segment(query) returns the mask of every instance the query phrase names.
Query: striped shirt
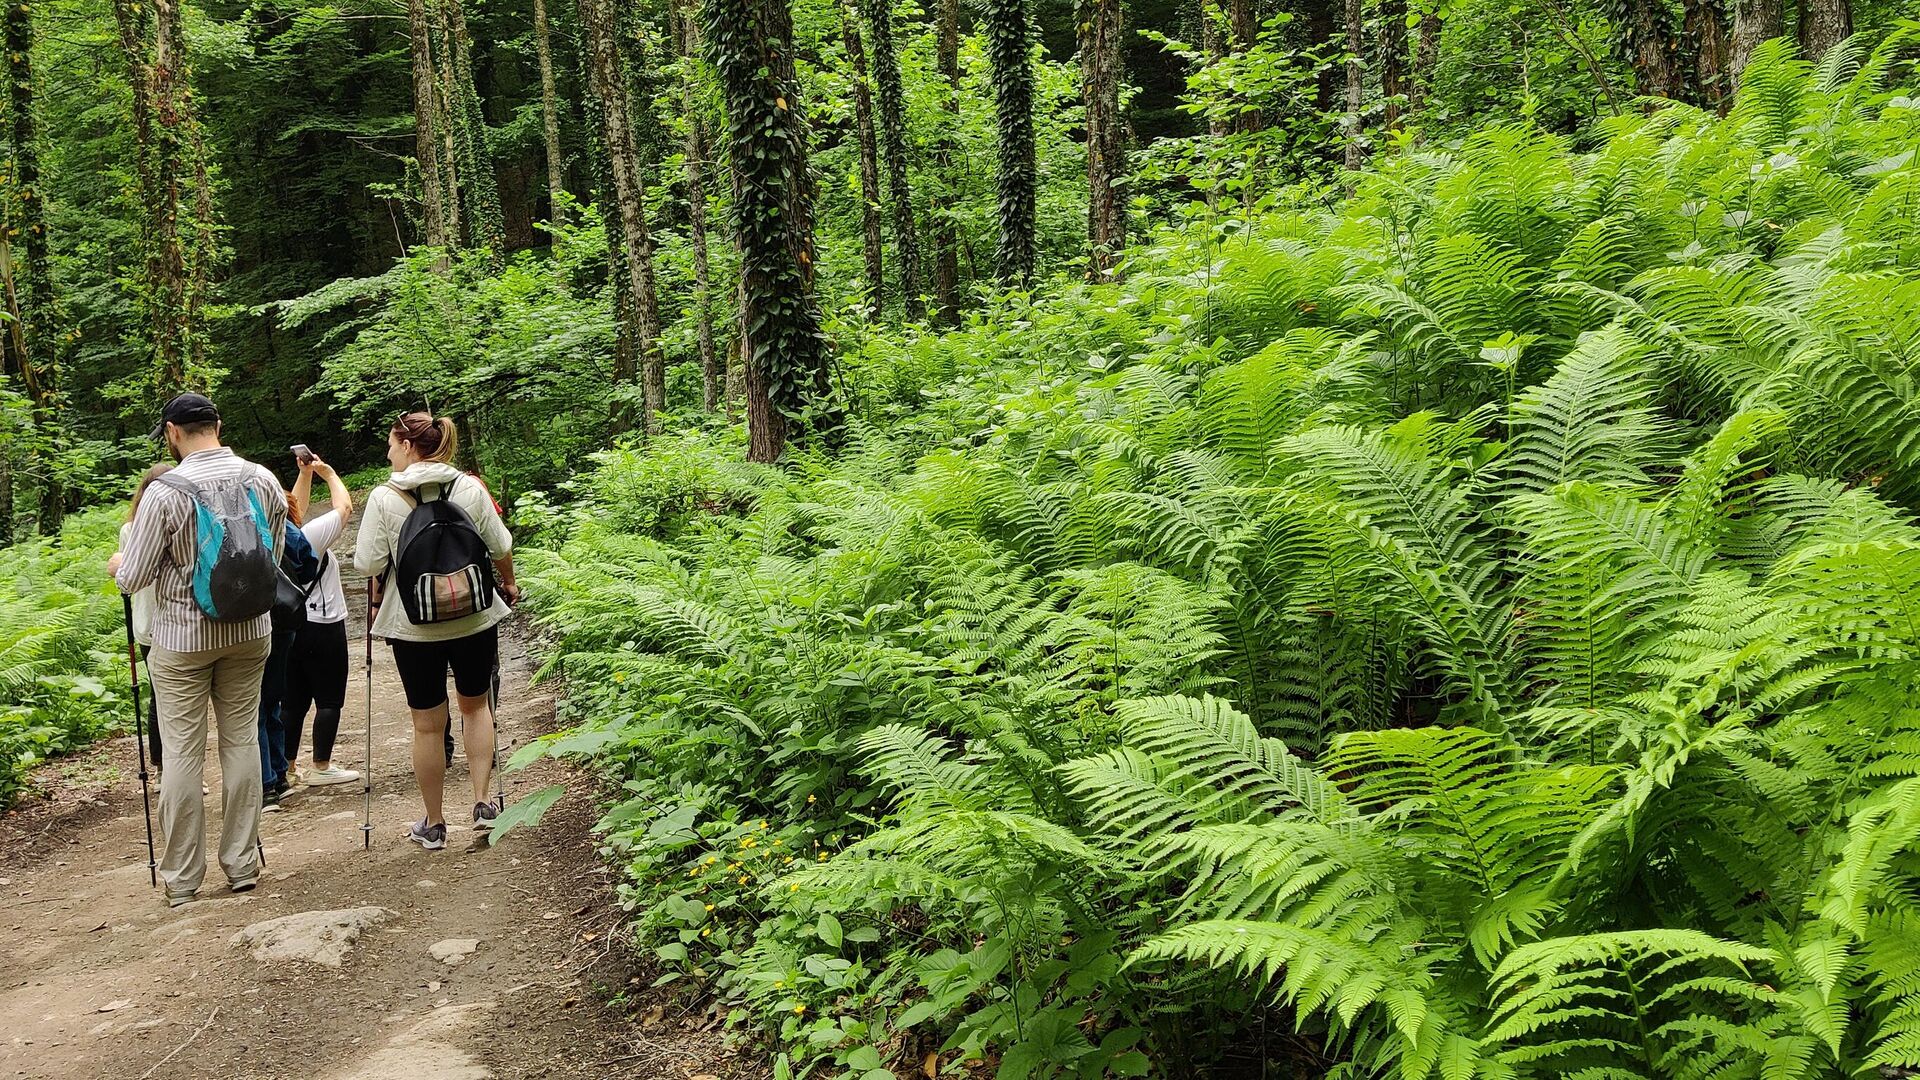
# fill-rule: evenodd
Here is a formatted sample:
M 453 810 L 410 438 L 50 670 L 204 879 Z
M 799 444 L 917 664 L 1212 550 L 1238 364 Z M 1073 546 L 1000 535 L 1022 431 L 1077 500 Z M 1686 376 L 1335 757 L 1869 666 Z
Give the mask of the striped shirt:
M 141 500 L 123 550 L 123 560 L 115 581 L 122 592 L 132 594 L 150 585 L 158 585 L 152 629 L 154 647 L 184 652 L 220 649 L 270 636 L 271 614 L 242 622 L 217 622 L 205 617 L 193 600 L 190 575 L 195 561 L 192 501 L 188 495 L 164 484 L 150 484 Z M 174 471 L 183 478 L 203 483 L 245 476 L 267 510 L 276 563 L 282 553 L 287 504 L 278 481 L 267 469 L 238 457 L 228 448 L 218 447 L 189 454 Z

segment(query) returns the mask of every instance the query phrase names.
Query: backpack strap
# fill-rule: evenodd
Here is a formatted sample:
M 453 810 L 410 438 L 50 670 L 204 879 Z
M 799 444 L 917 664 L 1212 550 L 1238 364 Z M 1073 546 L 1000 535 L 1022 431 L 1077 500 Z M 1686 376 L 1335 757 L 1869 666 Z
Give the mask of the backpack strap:
M 204 502 L 204 490 L 198 483 L 190 478 L 178 474 L 178 470 L 172 470 L 154 478 L 154 482 L 159 483 L 180 492 L 196 502 Z
M 384 486 L 396 493 L 410 509 L 415 508 L 419 505 L 419 501 L 413 493 L 392 482 L 388 482 Z
M 318 564 L 318 569 L 312 581 L 308 585 L 301 589 L 303 596 L 310 598 L 313 590 L 317 588 L 327 569 L 331 553 L 327 551 L 321 554 Z

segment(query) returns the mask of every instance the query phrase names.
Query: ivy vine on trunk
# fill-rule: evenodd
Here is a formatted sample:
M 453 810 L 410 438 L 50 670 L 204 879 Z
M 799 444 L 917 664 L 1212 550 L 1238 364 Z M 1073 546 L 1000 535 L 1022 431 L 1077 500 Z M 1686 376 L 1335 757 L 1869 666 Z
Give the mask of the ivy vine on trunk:
M 781 457 L 789 437 L 811 428 L 830 438 L 843 420 L 831 397 L 828 347 L 814 290 L 813 186 L 808 167 L 806 122 L 799 101 L 793 52 L 791 12 L 782 0 L 706 0 L 704 11 L 707 46 L 726 99 L 728 155 L 733 174 L 735 235 L 741 254 L 741 310 L 750 460 L 769 463 Z
M 1036 196 L 1037 172 L 1033 107 L 1034 79 L 1029 52 L 1031 33 L 1025 0 L 983 0 L 982 13 L 994 88 L 998 142 L 997 186 L 999 231 L 996 272 L 1002 285 L 1030 288 L 1035 264 Z

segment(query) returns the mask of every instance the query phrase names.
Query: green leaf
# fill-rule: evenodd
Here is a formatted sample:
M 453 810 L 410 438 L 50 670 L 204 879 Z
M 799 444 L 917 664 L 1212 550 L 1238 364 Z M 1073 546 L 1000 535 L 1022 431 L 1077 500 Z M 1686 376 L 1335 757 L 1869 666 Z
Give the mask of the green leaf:
M 830 947 L 839 948 L 844 938 L 842 927 L 837 918 L 830 913 L 823 913 L 817 922 L 816 929 L 821 939 Z
M 509 806 L 496 818 L 488 840 L 488 846 L 496 846 L 512 830 L 523 825 L 537 825 L 544 813 L 566 793 L 566 785 L 556 784 L 541 789 L 526 796 Z

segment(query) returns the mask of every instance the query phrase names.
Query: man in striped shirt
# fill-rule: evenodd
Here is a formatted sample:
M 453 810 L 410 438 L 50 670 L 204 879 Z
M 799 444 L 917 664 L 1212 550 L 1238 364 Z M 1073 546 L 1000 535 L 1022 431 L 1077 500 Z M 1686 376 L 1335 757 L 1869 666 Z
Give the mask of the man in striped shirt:
M 242 621 L 216 621 L 203 614 L 192 592 L 196 534 L 194 499 L 179 489 L 156 482 L 141 500 L 125 546 L 108 565 L 121 591 L 130 594 L 158 583 L 148 664 L 159 717 L 165 769 L 159 798 L 164 850 L 159 861 L 170 907 L 193 900 L 206 872 L 202 784 L 209 706 L 217 726 L 223 793 L 223 822 L 219 861 L 235 892 L 253 889 L 261 872 L 255 850 L 262 804 L 262 780 L 257 721 L 263 670 L 270 650 L 271 614 Z M 287 505 L 281 487 L 269 470 L 240 458 L 220 443 L 219 413 L 210 400 L 198 394 L 182 394 L 167 403 L 155 432 L 180 464 L 170 475 L 198 484 L 240 479 L 267 510 L 276 566 L 282 552 Z

